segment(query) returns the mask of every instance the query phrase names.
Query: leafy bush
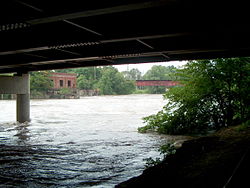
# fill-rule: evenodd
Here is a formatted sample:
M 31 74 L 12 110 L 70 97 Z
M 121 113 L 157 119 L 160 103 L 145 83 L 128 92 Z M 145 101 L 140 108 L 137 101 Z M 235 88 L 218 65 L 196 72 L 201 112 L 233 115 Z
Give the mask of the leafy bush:
M 250 120 L 247 121 L 243 123 L 239 126 L 235 129 L 240 132 L 243 131 L 244 131 L 250 127 Z
M 136 90 L 132 93 L 135 94 L 147 94 L 149 92 L 146 90 Z
M 156 165 L 162 162 L 167 156 L 175 154 L 176 150 L 175 143 L 169 143 L 162 145 L 158 150 L 163 157 L 162 158 L 158 158 L 158 157 L 154 159 L 152 157 L 144 159 L 144 161 L 146 161 L 145 167 L 148 168 Z
M 72 94 L 71 93 L 71 89 L 69 88 L 61 88 L 59 92 L 59 94 L 64 95 Z

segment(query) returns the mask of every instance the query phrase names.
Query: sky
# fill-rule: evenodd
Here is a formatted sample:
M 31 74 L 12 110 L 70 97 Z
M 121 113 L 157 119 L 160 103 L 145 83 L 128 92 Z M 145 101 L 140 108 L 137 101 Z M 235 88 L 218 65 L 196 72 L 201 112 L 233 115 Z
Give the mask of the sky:
M 116 67 L 120 72 L 133 69 L 133 68 L 137 68 L 142 74 L 144 74 L 154 65 L 158 65 L 169 66 L 174 65 L 172 66 L 178 67 L 183 65 L 187 63 L 187 61 L 168 61 L 168 62 L 152 63 L 133 64 L 123 65 L 117 65 L 113 66 Z

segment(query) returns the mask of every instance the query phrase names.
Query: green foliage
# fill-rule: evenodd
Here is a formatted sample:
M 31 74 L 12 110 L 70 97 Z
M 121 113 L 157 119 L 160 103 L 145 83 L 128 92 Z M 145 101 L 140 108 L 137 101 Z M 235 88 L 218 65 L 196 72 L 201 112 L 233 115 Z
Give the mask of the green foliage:
M 77 78 L 77 87 L 78 89 L 91 90 L 96 89 L 96 85 L 100 79 L 101 77 L 101 72 L 102 68 L 98 67 L 86 67 L 82 68 L 68 69 L 56 70 L 56 72 L 67 73 L 75 73 L 78 75 Z
M 147 93 L 154 94 L 162 94 L 166 92 L 166 87 L 164 86 L 147 86 Z
M 124 74 L 120 73 L 117 69 L 111 66 L 107 66 L 109 67 L 93 67 L 81 68 L 73 69 L 59 70 L 59 72 L 76 73 L 78 74 L 77 83 L 77 87 L 78 89 L 89 90 L 98 89 L 100 92 L 100 94 L 107 95 L 111 95 L 132 94 L 135 89 L 135 84 L 133 80 L 128 80 L 124 78 Z M 140 74 L 136 71 L 138 70 L 131 70 L 131 75 L 133 76 L 137 76 Z
M 173 78 L 172 73 L 176 71 L 174 70 L 177 69 L 173 66 L 167 66 L 157 65 L 153 65 L 151 69 L 147 71 L 143 77 L 143 79 L 148 80 L 173 80 Z
M 141 80 L 142 78 L 142 74 L 138 69 L 134 68 L 128 71 L 124 71 L 122 72 L 125 78 L 125 79 L 130 80 Z
M 13 76 L 15 74 L 11 73 L 4 73 L 0 74 L 0 76 Z
M 31 92 L 31 96 L 29 97 L 36 99 L 41 99 L 45 98 L 46 92 L 46 91 L 32 90 Z
M 94 86 L 93 86 L 95 82 L 92 81 L 94 80 L 90 80 L 85 77 L 87 76 L 81 75 L 77 78 L 77 88 L 80 89 L 88 90 L 93 89 Z
M 80 75 L 84 75 L 87 80 L 91 80 L 93 81 L 98 80 L 100 79 L 102 75 L 101 74 L 102 68 L 100 67 L 84 67 L 86 68 L 81 68 L 73 69 L 74 73 L 77 73 L 80 77 Z
M 162 145 L 158 150 L 163 157 L 161 158 L 158 157 L 154 159 L 152 157 L 143 159 L 145 161 L 146 161 L 145 167 L 148 168 L 156 165 L 161 163 L 164 159 L 166 159 L 167 156 L 172 155 L 176 153 L 176 150 L 175 143 L 169 143 Z
M 43 71 L 39 71 L 41 72 L 31 72 L 30 75 L 30 85 L 31 93 L 35 91 L 37 91 L 41 92 L 46 91 L 51 88 L 52 88 L 53 83 L 52 82 L 49 77 L 49 72 Z
M 170 142 L 172 143 L 168 143 L 166 144 L 161 146 L 159 150 L 160 154 L 164 155 L 164 159 L 165 158 L 170 155 L 172 155 L 176 153 L 176 150 L 175 143 Z
M 147 124 L 144 128 L 140 128 L 141 132 L 148 130 L 155 130 L 161 133 L 174 134 L 191 134 L 202 133 L 212 129 L 218 129 L 222 127 L 238 124 L 247 121 L 250 117 L 250 94 L 248 88 L 250 84 L 250 58 L 233 58 L 231 59 L 219 59 L 211 60 L 193 61 L 188 63 L 185 68 L 176 72 L 177 75 L 183 85 L 183 87 L 170 88 L 168 92 L 164 96 L 167 102 L 163 109 L 155 115 L 144 118 L 144 119 Z
M 59 94 L 64 95 L 71 94 L 71 92 L 70 88 L 62 88 L 59 90 Z
M 145 75 L 143 77 L 144 80 L 176 80 L 176 76 L 172 73 L 175 73 L 176 69 L 174 66 L 167 66 L 158 65 L 154 65 L 151 69 L 147 71 Z M 147 92 L 153 94 L 165 93 L 166 91 L 166 87 L 162 86 L 151 86 L 147 87 Z
M 158 158 L 153 159 L 152 157 L 148 157 L 150 158 L 146 158 L 142 160 L 145 161 L 145 168 L 147 168 L 152 167 L 161 163 L 162 161 L 162 159 L 157 157 Z
M 125 79 L 122 74 L 116 68 L 112 67 L 104 67 L 101 73 L 102 75 L 98 83 L 97 82 L 97 86 L 100 90 L 101 94 L 106 95 L 112 95 L 131 94 L 135 89 L 135 85 L 133 81 L 131 81 L 125 80 Z
M 247 121 L 236 127 L 236 130 L 240 132 L 243 131 L 244 131 L 250 127 L 250 120 Z
M 4 100 L 8 100 L 11 99 L 11 94 L 0 94 L 0 99 Z
M 132 93 L 135 94 L 148 94 L 148 91 L 146 90 L 136 90 Z

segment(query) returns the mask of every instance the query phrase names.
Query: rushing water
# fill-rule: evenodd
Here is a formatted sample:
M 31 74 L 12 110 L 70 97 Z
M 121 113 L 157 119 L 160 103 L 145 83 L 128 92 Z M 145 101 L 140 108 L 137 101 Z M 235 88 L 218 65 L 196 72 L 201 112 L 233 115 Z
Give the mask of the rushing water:
M 15 101 L 0 101 L 0 187 L 108 187 L 112 187 L 120 182 L 140 174 L 144 168 L 144 158 L 158 156 L 157 148 L 164 139 L 158 135 L 143 134 L 137 133 L 137 128 L 143 125 L 142 117 L 152 114 L 160 110 L 164 103 L 161 95 L 129 95 L 125 96 L 109 96 L 85 97 L 80 99 L 50 100 L 31 100 L 31 123 L 27 124 L 15 124 Z

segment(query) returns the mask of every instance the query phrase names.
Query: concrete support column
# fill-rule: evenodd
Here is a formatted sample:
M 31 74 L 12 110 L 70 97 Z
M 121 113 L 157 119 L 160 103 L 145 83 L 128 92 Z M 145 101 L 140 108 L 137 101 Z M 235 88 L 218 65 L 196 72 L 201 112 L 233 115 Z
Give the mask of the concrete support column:
M 30 85 L 29 74 L 17 74 L 19 75 L 11 76 L 0 76 L 0 94 L 17 94 L 16 105 L 16 113 L 17 121 L 21 123 L 27 122 L 30 121 Z
M 17 94 L 16 103 L 16 118 L 19 123 L 29 122 L 30 120 L 30 95 L 29 93 L 27 94 Z
M 26 88 L 26 92 L 24 93 L 17 93 L 16 104 L 16 120 L 20 123 L 29 122 L 30 120 L 30 79 L 29 74 L 23 74 L 21 76 L 22 80 L 22 84 L 21 87 Z

